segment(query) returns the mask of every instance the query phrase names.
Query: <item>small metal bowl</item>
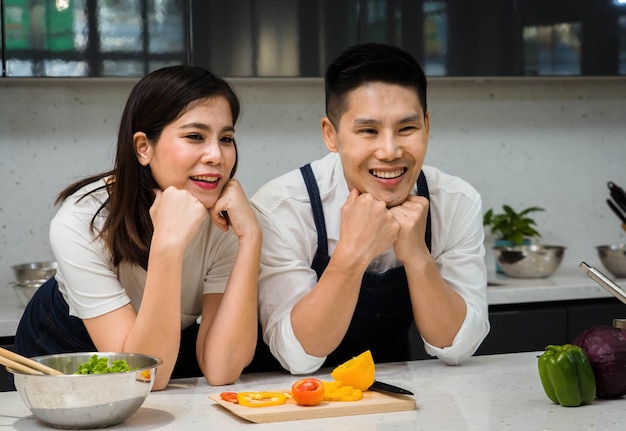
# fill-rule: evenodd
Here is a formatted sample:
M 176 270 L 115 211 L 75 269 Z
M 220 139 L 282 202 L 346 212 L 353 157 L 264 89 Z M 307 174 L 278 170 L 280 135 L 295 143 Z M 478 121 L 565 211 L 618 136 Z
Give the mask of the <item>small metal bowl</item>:
M 33 262 L 20 264 L 12 266 L 15 276 L 17 282 L 22 282 L 34 280 L 47 280 L 56 274 L 57 268 L 57 261 L 45 261 L 43 262 Z
M 60 375 L 36 375 L 23 373 L 7 368 L 13 374 L 16 388 L 25 404 L 37 419 L 55 427 L 73 429 L 97 428 L 115 425 L 124 421 L 139 409 L 152 389 L 156 374 L 156 367 L 162 364 L 162 360 L 154 356 L 129 353 L 97 352 L 81 352 L 41 356 L 30 358 L 66 374 Z M 100 358 L 107 357 L 110 362 L 114 360 L 126 360 L 133 371 L 104 374 L 75 374 L 79 365 L 87 362 L 94 353 Z
M 602 245 L 596 247 L 601 262 L 606 269 L 616 278 L 626 278 L 626 244 L 620 244 Z
M 505 274 L 510 277 L 519 278 L 544 278 L 553 274 L 560 265 L 565 251 L 565 247 L 550 245 L 530 244 L 532 245 L 508 246 L 495 247 L 495 258 Z
M 10 282 L 9 285 L 13 288 L 20 300 L 25 307 L 29 302 L 37 290 L 41 285 L 48 280 L 41 280 L 30 280 L 19 282 Z

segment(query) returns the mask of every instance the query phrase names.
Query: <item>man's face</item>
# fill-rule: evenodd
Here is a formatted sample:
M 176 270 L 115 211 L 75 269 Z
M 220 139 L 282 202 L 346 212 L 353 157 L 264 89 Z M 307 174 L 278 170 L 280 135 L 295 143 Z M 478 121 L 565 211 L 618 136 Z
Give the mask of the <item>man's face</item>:
M 330 151 L 339 153 L 349 189 L 355 188 L 362 193 L 371 193 L 377 200 L 385 201 L 389 208 L 403 203 L 407 198 L 417 179 L 425 158 L 429 136 L 429 123 L 428 112 L 424 112 L 414 89 L 386 83 L 374 82 L 359 87 L 348 94 L 346 108 L 339 120 L 338 128 L 334 127 L 328 118 L 322 119 L 322 130 L 325 142 Z

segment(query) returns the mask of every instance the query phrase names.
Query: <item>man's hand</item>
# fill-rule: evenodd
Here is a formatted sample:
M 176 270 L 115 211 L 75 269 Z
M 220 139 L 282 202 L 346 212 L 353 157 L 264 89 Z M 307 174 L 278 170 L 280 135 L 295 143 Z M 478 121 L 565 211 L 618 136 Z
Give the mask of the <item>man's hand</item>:
M 400 226 L 386 206 L 385 202 L 377 200 L 369 193 L 362 194 L 357 190 L 353 188 L 341 211 L 341 224 L 340 237 L 337 248 L 351 255 L 355 261 L 361 262 L 367 266 L 376 257 L 392 245 L 399 238 Z
M 393 207 L 389 210 L 393 217 L 400 227 L 398 238 L 394 245 L 394 250 L 397 257 L 401 261 L 406 265 L 409 260 L 415 260 L 417 256 L 423 255 L 426 256 L 430 255 L 425 240 L 425 234 L 429 205 L 429 201 L 425 197 L 410 195 L 405 202 L 400 205 Z

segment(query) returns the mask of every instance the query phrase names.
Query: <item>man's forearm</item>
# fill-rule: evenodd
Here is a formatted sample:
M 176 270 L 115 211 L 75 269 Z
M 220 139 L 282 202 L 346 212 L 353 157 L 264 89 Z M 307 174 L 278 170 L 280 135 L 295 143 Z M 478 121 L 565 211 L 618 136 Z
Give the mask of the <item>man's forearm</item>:
M 305 350 L 311 356 L 324 357 L 333 352 L 345 336 L 353 316 L 359 296 L 361 281 L 366 268 L 361 264 L 342 258 L 341 254 L 335 253 L 319 281 L 294 307 L 291 313 L 291 322 L 294 333 Z
M 447 284 L 440 274 L 438 267 L 431 258 L 410 267 L 405 267 L 416 325 L 421 335 L 429 344 L 439 347 L 447 347 L 451 345 L 465 318 L 466 310 L 465 300 Z

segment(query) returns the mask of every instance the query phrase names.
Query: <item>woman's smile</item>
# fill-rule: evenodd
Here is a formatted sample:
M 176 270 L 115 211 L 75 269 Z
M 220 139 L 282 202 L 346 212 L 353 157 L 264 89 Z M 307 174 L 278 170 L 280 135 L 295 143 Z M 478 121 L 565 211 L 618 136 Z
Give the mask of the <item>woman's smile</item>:
M 217 188 L 219 184 L 219 182 L 222 177 L 221 175 L 201 175 L 197 176 L 191 176 L 190 178 L 195 185 L 201 188 L 209 190 L 213 190 Z

